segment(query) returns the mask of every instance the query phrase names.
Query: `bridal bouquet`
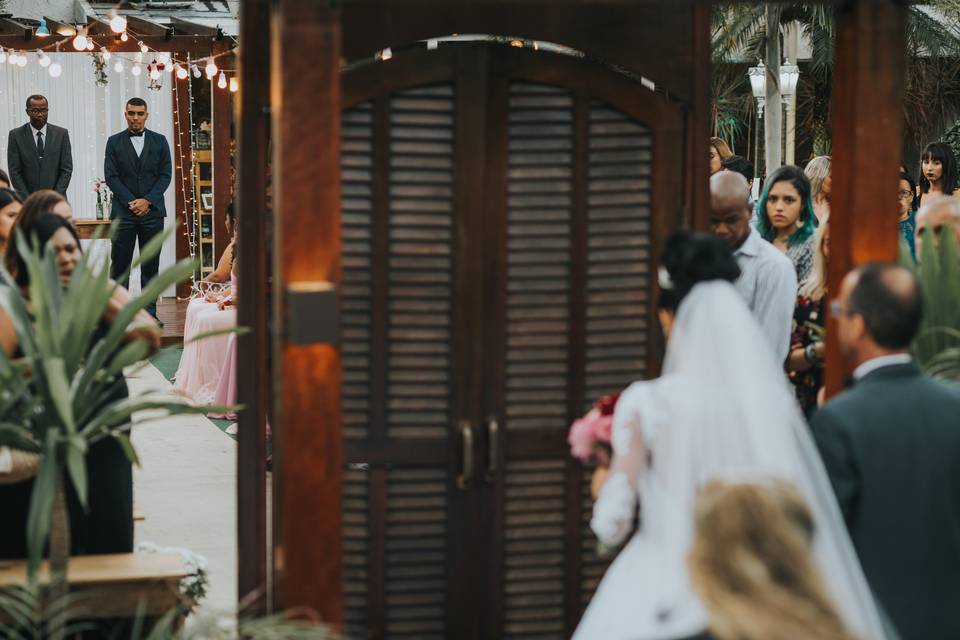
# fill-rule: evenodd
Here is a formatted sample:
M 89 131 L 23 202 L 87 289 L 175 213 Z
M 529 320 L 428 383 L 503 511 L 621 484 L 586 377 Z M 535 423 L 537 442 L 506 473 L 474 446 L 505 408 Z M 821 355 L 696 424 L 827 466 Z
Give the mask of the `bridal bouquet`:
M 571 425 L 568 436 L 568 443 L 571 449 L 571 454 L 585 464 L 592 462 L 600 466 L 609 466 L 612 451 L 611 444 L 611 437 L 614 409 L 621 393 L 617 392 L 600 398 L 586 415 L 576 421 Z

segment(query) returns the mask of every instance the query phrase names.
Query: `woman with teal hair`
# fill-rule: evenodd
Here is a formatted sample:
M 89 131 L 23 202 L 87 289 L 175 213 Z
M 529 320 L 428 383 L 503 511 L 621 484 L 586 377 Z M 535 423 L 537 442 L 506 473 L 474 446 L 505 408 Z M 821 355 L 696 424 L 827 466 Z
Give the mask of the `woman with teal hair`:
M 814 245 L 814 233 L 818 223 L 812 205 L 810 182 L 802 170 L 795 166 L 784 166 L 779 168 L 768 177 L 757 206 L 757 229 L 761 236 L 787 255 L 796 267 L 798 282 L 804 282 L 809 276 L 813 266 L 815 252 Z

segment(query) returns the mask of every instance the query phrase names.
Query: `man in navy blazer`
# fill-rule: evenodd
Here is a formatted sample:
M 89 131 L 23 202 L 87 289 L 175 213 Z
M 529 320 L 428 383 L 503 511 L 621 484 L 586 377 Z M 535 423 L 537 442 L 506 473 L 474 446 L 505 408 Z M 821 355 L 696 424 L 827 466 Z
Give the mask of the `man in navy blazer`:
M 148 115 L 146 102 L 140 98 L 131 98 L 126 104 L 125 113 L 128 129 L 109 138 L 106 145 L 104 168 L 105 179 L 113 194 L 110 218 L 121 220 L 112 245 L 111 262 L 111 277 L 119 279 L 131 265 L 135 245 L 139 242 L 140 251 L 155 236 L 163 230 L 165 214 L 164 194 L 172 179 L 171 155 L 168 142 L 163 136 L 145 128 Z M 142 290 L 157 275 L 159 267 L 159 254 L 141 264 L 141 286 Z M 156 317 L 156 301 L 147 306 L 147 311 Z M 121 284 L 126 287 L 129 283 L 127 278 Z

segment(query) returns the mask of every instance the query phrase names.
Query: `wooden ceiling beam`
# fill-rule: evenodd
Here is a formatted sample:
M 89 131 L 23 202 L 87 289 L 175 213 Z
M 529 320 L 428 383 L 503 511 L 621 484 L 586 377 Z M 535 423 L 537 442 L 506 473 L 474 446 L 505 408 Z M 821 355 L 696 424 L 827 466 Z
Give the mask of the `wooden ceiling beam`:
M 153 50 L 175 53 L 190 53 L 202 56 L 210 55 L 213 51 L 214 40 L 207 36 L 173 36 L 169 38 L 156 36 L 130 37 L 126 43 L 113 34 L 109 36 L 97 35 L 94 38 L 97 48 L 103 46 L 112 52 L 139 52 L 138 42 L 142 41 L 148 47 Z M 31 50 L 39 47 L 49 52 L 57 51 L 56 46 L 59 42 L 59 52 L 66 53 L 75 52 L 71 43 L 72 36 L 67 37 L 55 35 L 44 39 L 34 38 L 26 42 L 22 36 L 0 33 L 0 46 L 5 48 Z

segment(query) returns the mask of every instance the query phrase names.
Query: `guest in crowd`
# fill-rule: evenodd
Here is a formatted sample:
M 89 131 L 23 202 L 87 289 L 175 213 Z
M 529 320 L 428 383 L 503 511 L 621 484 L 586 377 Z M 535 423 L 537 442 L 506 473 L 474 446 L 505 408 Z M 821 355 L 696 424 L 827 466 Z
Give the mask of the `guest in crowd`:
M 836 332 L 843 353 L 854 366 L 854 386 L 816 412 L 811 427 L 869 584 L 903 638 L 943 640 L 960 638 L 960 618 L 956 611 L 960 596 L 960 394 L 957 387 L 932 380 L 922 373 L 908 352 L 922 322 L 923 306 L 920 284 L 910 269 L 875 262 L 848 273 L 830 310 L 837 319 Z
M 22 207 L 22 202 L 19 196 L 13 189 L 0 189 L 0 254 L 6 251 L 6 245 L 12 241 L 12 230 L 16 219 Z
M 818 229 L 815 238 L 815 251 L 814 264 L 810 277 L 801 284 L 795 309 L 790 351 L 786 363 L 786 369 L 795 388 L 799 404 L 808 418 L 816 408 L 818 393 L 823 384 L 823 365 L 825 353 L 824 335 L 826 323 L 827 262 L 829 258 L 829 218 L 825 218 Z
M 735 284 L 753 314 L 758 320 L 773 349 L 779 363 L 784 362 L 789 348 L 791 327 L 798 285 L 796 271 L 788 258 L 763 239 L 751 225 L 750 191 L 746 179 L 738 173 L 723 170 L 710 178 L 711 200 L 711 232 L 726 243 L 734 253 L 742 274 Z
M 7 163 L 13 187 L 25 198 L 37 191 L 44 189 L 52 189 L 65 196 L 73 171 L 72 155 L 69 134 L 66 129 L 48 123 L 49 106 L 46 98 L 41 95 L 31 95 L 26 102 L 26 110 L 29 120 L 26 124 L 9 132 L 7 151 Z
M 199 404 L 209 404 L 214 400 L 224 365 L 231 352 L 229 335 L 212 336 L 196 342 L 192 341 L 195 336 L 236 327 L 236 311 L 232 301 L 234 287 L 228 286 L 211 289 L 204 294 L 191 300 L 187 308 L 184 330 L 184 348 L 175 378 L 174 388 Z M 221 257 L 216 271 L 206 278 L 206 282 L 220 283 L 231 276 L 235 255 L 235 242 L 231 241 Z M 232 237 L 234 226 L 232 202 L 227 208 L 226 226 Z M 226 276 L 221 279 L 221 271 L 226 271 Z M 206 290 L 201 283 L 201 294 Z
M 803 282 L 808 278 L 813 265 L 814 251 L 814 233 L 818 222 L 812 208 L 811 190 L 810 183 L 805 174 L 797 167 L 788 165 L 779 168 L 768 177 L 764 190 L 758 202 L 759 216 L 757 226 L 761 236 L 790 258 L 796 270 L 798 282 Z
M 933 231 L 934 237 L 937 242 L 944 230 L 952 229 L 959 247 L 960 245 L 960 198 L 942 196 L 929 199 L 921 208 L 916 215 L 916 226 L 914 239 L 915 245 L 915 254 L 918 260 L 922 260 L 922 251 L 925 232 L 928 227 Z
M 147 103 L 141 97 L 127 100 L 124 113 L 128 129 L 110 137 L 105 145 L 104 178 L 114 195 L 110 216 L 111 220 L 120 220 L 112 245 L 111 258 L 111 278 L 120 278 L 130 268 L 135 247 L 139 244 L 140 250 L 154 237 L 163 230 L 166 213 L 164 195 L 172 179 L 171 152 L 165 136 L 145 128 L 148 117 Z M 159 271 L 160 253 L 140 265 L 141 289 L 145 289 Z M 156 302 L 152 301 L 145 309 L 156 319 Z
M 944 142 L 935 142 L 927 145 L 921 157 L 921 171 L 919 179 L 919 206 L 923 206 L 929 198 L 941 195 L 949 196 L 954 194 L 960 184 L 957 161 L 951 147 Z
M 846 629 L 813 554 L 815 523 L 811 510 L 796 488 L 783 480 L 740 482 L 714 480 L 699 491 L 694 506 L 694 536 L 688 558 L 691 583 L 709 613 L 709 632 L 696 638 L 724 640 L 759 640 L 804 638 L 814 640 L 854 640 L 854 636 Z
M 726 142 L 720 138 L 713 136 L 710 140 L 710 174 L 712 175 L 722 170 L 722 161 L 728 158 L 733 154 Z
M 901 171 L 899 182 L 898 198 L 899 206 L 899 226 L 900 232 L 910 252 L 912 258 L 916 260 L 915 234 L 916 224 L 916 185 L 909 173 Z
M 128 553 L 133 549 L 133 507 L 132 468 L 120 444 L 115 438 L 105 438 L 92 445 L 87 452 L 88 509 L 84 510 L 77 500 L 74 492 L 68 492 L 68 501 L 72 554 Z M 81 257 L 80 241 L 71 223 L 59 215 L 48 213 L 35 216 L 21 231 L 28 237 L 35 237 L 41 250 L 54 252 L 63 286 L 67 285 Z M 28 516 L 33 480 L 0 487 L 0 503 L 5 523 L 25 523 Z M 0 526 L 0 558 L 21 558 L 26 556 L 25 526 Z M 127 341 L 139 340 L 147 344 L 149 354 L 159 349 L 160 332 L 147 314 L 139 312 L 126 334 Z M 114 291 L 91 343 L 91 347 L 106 335 L 120 310 L 130 302 L 130 295 L 118 286 Z M 15 264 L 12 275 L 25 293 L 29 292 L 30 274 L 23 259 L 13 244 L 7 255 Z M 122 374 L 118 374 L 106 403 L 127 397 L 128 391 Z
M 8 175 L 4 170 L 0 170 L 0 188 L 5 189 L 11 189 L 12 187 L 10 179 Z
M 741 174 L 747 181 L 748 185 L 752 190 L 754 179 L 754 164 L 742 156 L 736 155 L 731 155 L 722 161 L 722 168 L 726 170 L 735 172 Z
M 18 258 L 14 238 L 14 229 L 21 229 L 24 233 L 29 229 L 34 228 L 36 219 L 47 213 L 53 213 L 68 221 L 72 219 L 72 209 L 66 199 L 56 191 L 50 190 L 41 190 L 34 193 L 24 201 L 14 221 L 13 227 L 10 231 L 9 241 L 6 248 L 5 266 L 12 275 L 17 268 Z
M 822 221 L 830 214 L 830 199 L 832 187 L 831 170 L 831 161 L 829 156 L 818 156 L 810 160 L 804 171 L 811 185 L 811 199 L 814 213 L 818 221 Z

